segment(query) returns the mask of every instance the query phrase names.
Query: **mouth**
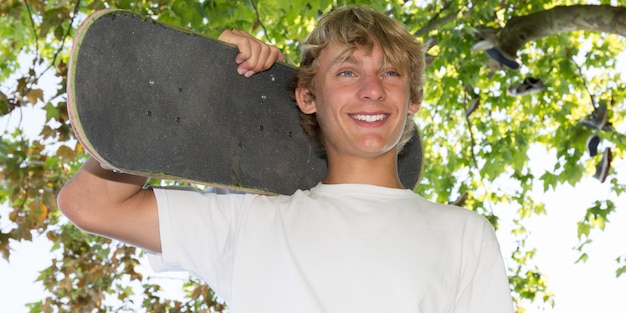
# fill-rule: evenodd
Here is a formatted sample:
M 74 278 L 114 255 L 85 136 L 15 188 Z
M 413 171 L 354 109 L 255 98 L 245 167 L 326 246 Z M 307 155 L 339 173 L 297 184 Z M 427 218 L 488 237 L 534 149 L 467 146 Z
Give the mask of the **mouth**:
M 388 117 L 389 117 L 389 114 L 352 114 L 349 116 L 356 120 L 360 121 L 369 122 L 375 122 L 383 120 Z

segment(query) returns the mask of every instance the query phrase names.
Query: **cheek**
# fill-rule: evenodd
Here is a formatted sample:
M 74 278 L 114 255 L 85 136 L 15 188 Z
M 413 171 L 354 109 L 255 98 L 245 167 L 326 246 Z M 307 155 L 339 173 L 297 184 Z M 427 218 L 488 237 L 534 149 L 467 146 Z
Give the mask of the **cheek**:
M 398 93 L 395 93 L 399 96 L 395 99 L 397 103 L 401 103 L 402 105 L 402 109 L 408 113 L 410 114 L 410 113 L 416 108 L 412 105 L 410 97 L 410 93 L 408 90 L 404 89 L 405 90 L 398 90 Z
M 332 95 L 329 91 L 331 91 L 331 88 L 328 88 L 323 91 L 316 94 L 316 101 L 315 99 L 316 106 L 316 110 L 319 116 L 326 119 L 332 115 L 333 107 L 333 103 L 337 103 L 337 98 Z M 330 98 L 333 101 L 329 101 Z

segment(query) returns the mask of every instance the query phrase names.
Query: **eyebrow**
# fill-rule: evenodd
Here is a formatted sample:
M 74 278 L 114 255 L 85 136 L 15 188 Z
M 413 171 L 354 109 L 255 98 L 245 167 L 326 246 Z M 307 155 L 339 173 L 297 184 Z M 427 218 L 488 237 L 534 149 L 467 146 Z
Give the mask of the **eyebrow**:
M 363 62 L 348 51 L 346 51 L 335 58 L 332 63 L 334 65 L 345 63 L 351 63 L 349 64 L 359 65 Z M 346 57 L 347 56 L 344 55 L 348 53 L 350 53 L 350 55 Z
M 363 64 L 363 63 L 361 59 L 356 57 L 349 51 L 344 51 L 346 52 L 342 53 L 338 56 L 332 61 L 332 65 L 340 65 L 344 63 L 347 63 L 355 65 L 359 65 Z M 380 66 L 380 68 L 384 68 L 383 64 L 391 65 L 394 69 L 396 67 L 395 66 L 389 59 L 385 57 L 383 62 Z M 346 57 L 345 54 L 349 54 L 348 53 L 350 54 Z

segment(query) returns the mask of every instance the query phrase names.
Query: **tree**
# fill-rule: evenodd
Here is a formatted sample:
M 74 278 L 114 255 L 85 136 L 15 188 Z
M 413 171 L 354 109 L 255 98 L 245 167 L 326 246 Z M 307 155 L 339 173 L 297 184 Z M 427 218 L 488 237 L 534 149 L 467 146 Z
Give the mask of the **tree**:
M 405 23 L 418 39 L 427 42 L 430 48 L 424 102 L 416 120 L 426 143 L 424 176 L 415 192 L 439 202 L 453 202 L 483 214 L 497 227 L 500 213 L 496 208 L 503 204 L 516 211 L 514 234 L 519 238 L 517 250 L 510 257 L 510 282 L 520 312 L 524 312 L 524 303 L 536 300 L 552 303 L 553 299 L 540 270 L 531 261 L 536 250 L 525 245 L 527 217 L 551 210 L 532 198 L 533 184 L 542 184 L 544 191 L 567 184 L 574 186 L 585 176 L 593 176 L 602 155 L 588 156 L 586 140 L 595 134 L 611 149 L 613 159 L 623 159 L 626 148 L 626 136 L 614 130 L 626 119 L 626 87 L 615 67 L 615 58 L 626 46 L 624 24 L 626 7 L 613 7 L 604 0 L 602 5 L 566 6 L 564 1 L 453 1 L 236 0 L 209 0 L 200 2 L 189 0 L 76 0 L 9 0 L 0 3 L 0 33 L 2 53 L 0 57 L 0 116 L 18 118 L 17 126 L 5 129 L 0 142 L 1 176 L 0 202 L 9 206 L 10 228 L 0 230 L 0 250 L 5 260 L 9 258 L 11 245 L 23 240 L 31 240 L 33 233 L 45 234 L 54 244 L 59 254 L 38 277 L 51 295 L 31 305 L 32 311 L 112 311 L 138 305 L 149 311 L 172 311 L 225 310 L 208 287 L 191 278 L 186 284 L 189 298 L 184 301 L 164 299 L 158 296 L 158 286 L 150 283 L 135 268 L 142 252 L 116 242 L 83 233 L 61 218 L 55 202 L 55 194 L 86 158 L 83 147 L 74 140 L 67 114 L 65 80 L 71 40 L 81 20 L 95 10 L 110 7 L 126 9 L 214 37 L 227 27 L 247 30 L 280 48 L 293 64 L 299 61 L 298 44 L 312 28 L 320 14 L 344 3 L 368 3 Z M 619 206 L 608 198 L 597 200 L 578 224 L 581 261 L 586 259 L 585 247 L 591 240 L 591 229 L 603 229 L 609 217 Z M 541 146 L 556 153 L 553 169 L 538 175 L 530 169 L 528 151 L 531 146 Z M 26 107 L 46 116 L 38 134 L 26 136 Z M 615 196 L 626 191 L 626 178 L 611 170 L 606 181 Z M 134 303 L 128 282 L 136 282 L 143 290 L 141 303 Z M 525 80 L 539 85 L 537 94 L 518 96 L 529 84 L 513 89 Z M 626 272 L 626 258 L 620 257 L 616 266 L 617 276 Z M 592 122 L 602 111 L 607 114 L 606 123 L 599 125 Z

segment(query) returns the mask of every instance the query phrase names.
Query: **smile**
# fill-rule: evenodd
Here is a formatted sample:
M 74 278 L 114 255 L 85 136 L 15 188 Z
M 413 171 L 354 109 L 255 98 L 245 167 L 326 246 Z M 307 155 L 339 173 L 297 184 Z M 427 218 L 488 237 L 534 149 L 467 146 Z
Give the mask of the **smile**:
M 364 115 L 366 114 L 356 114 L 354 115 L 349 115 L 353 118 L 360 121 L 370 122 L 374 122 L 382 120 L 389 116 L 388 114 Z

